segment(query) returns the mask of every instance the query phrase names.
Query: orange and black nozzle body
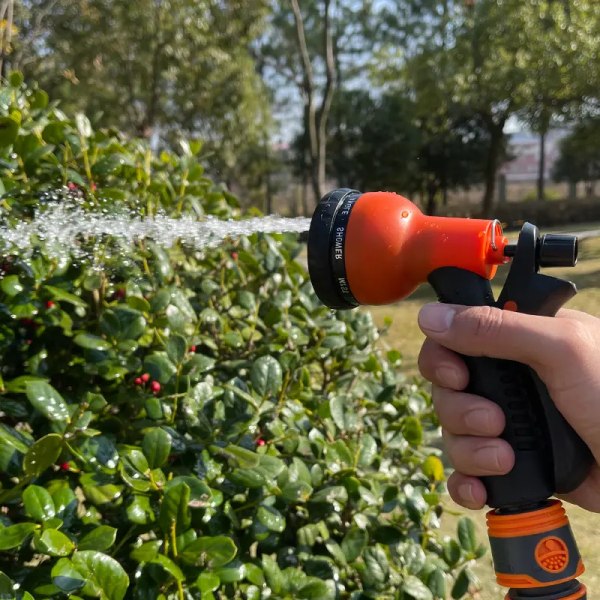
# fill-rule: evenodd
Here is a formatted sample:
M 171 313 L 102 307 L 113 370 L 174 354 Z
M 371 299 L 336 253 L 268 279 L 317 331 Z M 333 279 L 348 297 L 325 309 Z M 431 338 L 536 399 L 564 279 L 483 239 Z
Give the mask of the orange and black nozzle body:
M 498 221 L 424 216 L 407 198 L 388 192 L 363 193 L 343 188 L 326 195 L 318 205 L 312 219 L 308 239 L 308 263 L 312 284 L 319 298 L 331 308 L 348 309 L 363 304 L 389 304 L 410 295 L 421 283 L 430 282 L 441 302 L 472 306 L 485 305 L 532 314 L 551 316 L 577 292 L 573 283 L 538 273 L 541 266 L 574 266 L 577 259 L 577 237 L 566 235 L 540 235 L 536 227 L 526 222 L 516 244 L 509 244 Z M 586 477 L 593 461 L 591 452 L 557 410 L 542 382 L 532 370 L 523 364 L 505 360 L 464 356 L 471 377 L 467 391 L 494 400 L 505 413 L 506 425 L 502 437 L 510 443 L 515 453 L 515 465 L 508 475 L 483 478 L 491 511 L 488 516 L 488 528 L 498 582 L 510 588 L 508 600 L 578 600 L 586 597 L 585 587 L 576 580 L 584 569 L 561 503 L 548 500 L 553 494 L 573 491 Z M 500 298 L 494 299 L 490 283 L 497 266 L 513 260 Z

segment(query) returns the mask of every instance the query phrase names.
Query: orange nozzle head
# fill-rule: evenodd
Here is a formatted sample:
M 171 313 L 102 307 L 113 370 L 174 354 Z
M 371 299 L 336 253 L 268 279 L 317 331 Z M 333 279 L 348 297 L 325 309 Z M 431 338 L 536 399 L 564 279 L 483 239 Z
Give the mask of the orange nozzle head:
M 405 298 L 435 270 L 442 267 L 456 267 L 474 272 L 489 279 L 494 276 L 497 265 L 506 262 L 504 251 L 507 242 L 497 221 L 424 216 L 411 201 L 394 193 L 382 192 L 361 193 L 354 190 L 340 189 L 327 194 L 319 203 L 312 218 L 308 241 L 308 260 L 310 276 L 316 293 L 325 304 L 333 308 L 351 308 L 360 304 L 386 304 Z

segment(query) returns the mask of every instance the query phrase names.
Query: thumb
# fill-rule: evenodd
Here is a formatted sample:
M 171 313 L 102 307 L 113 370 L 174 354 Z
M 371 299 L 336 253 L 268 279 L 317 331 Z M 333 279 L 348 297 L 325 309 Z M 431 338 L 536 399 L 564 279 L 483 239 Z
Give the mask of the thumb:
M 548 368 L 556 364 L 564 363 L 566 353 L 573 348 L 566 348 L 573 336 L 566 330 L 578 322 L 567 319 L 529 315 L 487 306 L 468 307 L 446 304 L 428 304 L 422 308 L 419 314 L 419 326 L 428 337 L 448 348 L 464 355 L 508 359 L 527 364 L 533 368 L 540 366 Z

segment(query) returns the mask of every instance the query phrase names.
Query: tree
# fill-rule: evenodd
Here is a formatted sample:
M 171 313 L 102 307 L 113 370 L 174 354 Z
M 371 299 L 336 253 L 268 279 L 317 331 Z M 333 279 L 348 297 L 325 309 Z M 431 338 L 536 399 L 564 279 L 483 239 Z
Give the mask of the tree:
M 343 85 L 365 71 L 362 67 L 365 62 L 365 45 L 359 31 L 368 9 L 357 5 L 351 0 L 306 0 L 301 3 L 296 0 L 274 2 L 270 29 L 261 46 L 260 58 L 267 66 L 265 78 L 270 88 L 274 90 L 281 108 L 283 127 L 289 133 L 291 123 L 290 114 L 294 114 L 299 98 L 302 110 L 300 119 L 302 136 L 295 141 L 299 146 L 303 188 L 306 189 L 309 180 L 314 197 L 317 201 L 322 195 L 327 163 L 327 126 L 334 97 Z M 309 211 L 306 195 L 303 199 L 305 213 Z
M 261 31 L 267 7 L 266 0 L 236 0 L 196 2 L 192 0 L 141 0 L 133 3 L 126 0 L 27 0 L 18 15 L 18 24 L 23 37 L 12 62 L 16 66 L 22 66 L 27 78 L 36 78 L 55 97 L 59 97 L 65 110 L 85 108 L 96 123 L 116 125 L 124 131 L 146 136 L 159 135 L 165 139 L 185 133 L 203 137 L 223 178 L 230 177 L 235 154 L 249 141 L 260 139 L 268 110 L 268 103 L 249 48 L 250 44 Z M 45 14 L 41 24 L 36 17 L 38 13 Z
M 328 172 L 335 177 L 339 185 L 366 191 L 385 189 L 409 193 L 417 190 L 416 180 L 418 168 L 418 154 L 421 141 L 420 133 L 414 122 L 414 106 L 411 100 L 398 94 L 385 94 L 375 100 L 367 90 L 340 91 L 331 110 L 333 117 L 330 124 L 328 159 Z
M 450 117 L 460 106 L 462 114 L 476 116 L 486 129 L 488 141 L 485 170 L 485 189 L 482 201 L 482 213 L 491 215 L 497 172 L 505 150 L 504 126 L 511 115 L 522 114 L 535 115 L 539 131 L 546 129 L 555 103 L 578 105 L 582 99 L 584 86 L 579 86 L 586 72 L 592 82 L 597 81 L 598 68 L 593 57 L 597 47 L 600 6 L 588 0 L 575 4 L 546 0 L 535 2 L 484 0 L 430 2 L 426 0 L 397 0 L 392 3 L 402 18 L 387 17 L 388 32 L 397 30 L 404 47 L 395 53 L 384 45 L 385 68 L 377 71 L 388 81 L 405 81 L 417 98 L 432 135 L 443 134 L 447 129 L 441 116 Z M 436 133 L 430 125 L 440 122 L 443 128 Z M 565 92 L 565 80 L 573 84 Z M 428 113 L 438 114 L 438 118 L 429 119 Z M 569 50 L 562 47 L 569 43 Z
M 558 181 L 567 181 L 573 185 L 583 180 L 586 184 L 586 195 L 591 198 L 594 194 L 595 182 L 600 179 L 600 118 L 593 118 L 585 121 L 577 125 L 569 136 L 562 139 L 560 143 L 560 156 L 554 167 L 553 174 L 554 179 Z
M 444 125 L 445 133 L 440 135 L 441 127 L 433 128 L 431 132 L 426 131 L 418 117 L 418 109 L 414 100 L 399 93 L 387 93 L 374 100 L 365 90 L 339 92 L 332 111 L 335 117 L 331 126 L 329 155 L 329 171 L 341 184 L 363 190 L 394 190 L 413 196 L 418 193 L 426 197 L 426 211 L 432 215 L 436 210 L 439 197 L 446 198 L 448 190 L 460 186 L 468 186 L 481 180 L 483 167 L 481 157 L 487 143 L 486 132 L 475 119 L 455 116 Z
M 525 14 L 524 19 L 536 25 L 529 28 L 529 42 L 522 50 L 524 62 L 528 64 L 530 74 L 524 85 L 524 107 L 520 115 L 540 137 L 540 154 L 537 188 L 538 200 L 544 200 L 545 174 L 545 137 L 552 123 L 578 113 L 589 98 L 595 95 L 600 84 L 596 62 L 600 29 L 600 14 L 595 3 L 582 2 L 578 3 L 548 1 L 537 3 L 523 3 L 521 9 Z
M 276 79 L 282 79 L 287 85 L 291 84 L 296 87 L 302 99 L 302 163 L 304 174 L 309 174 L 312 189 L 316 202 L 322 196 L 325 177 L 327 122 L 335 89 L 336 77 L 332 17 L 333 0 L 317 0 L 303 3 L 302 10 L 298 0 L 290 0 L 284 3 L 275 3 L 271 38 L 263 45 L 263 56 L 273 69 Z

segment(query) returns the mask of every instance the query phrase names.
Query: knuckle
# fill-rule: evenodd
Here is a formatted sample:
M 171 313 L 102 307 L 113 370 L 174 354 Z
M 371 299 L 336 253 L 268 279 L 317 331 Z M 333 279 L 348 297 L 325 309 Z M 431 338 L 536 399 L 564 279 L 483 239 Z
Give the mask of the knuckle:
M 492 337 L 499 333 L 503 326 L 504 315 L 502 310 L 498 309 L 498 308 L 486 306 L 487 307 L 478 307 L 478 309 L 473 312 L 474 316 L 472 324 L 472 332 L 475 337 L 482 338 Z
M 563 334 L 561 337 L 563 344 L 563 352 L 572 357 L 578 358 L 583 355 L 587 355 L 588 351 L 595 343 L 593 334 L 585 323 L 571 319 L 563 321 L 562 325 L 564 329 Z

